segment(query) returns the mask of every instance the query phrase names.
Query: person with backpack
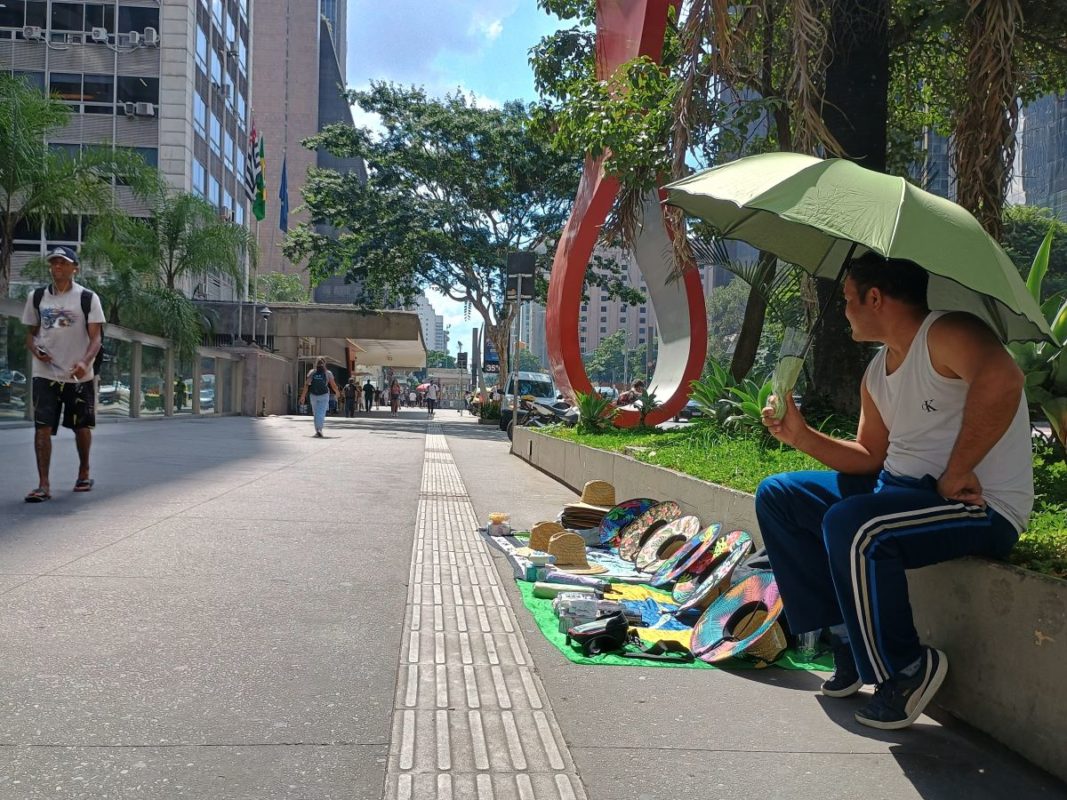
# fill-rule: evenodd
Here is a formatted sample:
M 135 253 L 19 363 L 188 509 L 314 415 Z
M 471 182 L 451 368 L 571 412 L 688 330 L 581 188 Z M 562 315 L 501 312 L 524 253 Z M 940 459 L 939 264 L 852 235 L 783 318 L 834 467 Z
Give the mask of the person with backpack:
M 326 369 L 325 358 L 319 358 L 314 369 L 308 372 L 305 383 L 299 398 L 299 403 L 303 405 L 309 397 L 314 417 L 315 437 L 323 438 L 323 429 L 331 395 L 339 400 L 341 394 L 330 371 Z
M 344 387 L 345 416 L 350 418 L 354 416 L 356 411 L 359 388 L 353 375 Z
M 51 499 L 50 482 L 51 437 L 57 435 L 60 424 L 74 431 L 79 461 L 79 469 L 73 492 L 89 492 L 93 486 L 89 459 L 93 429 L 95 425 L 95 376 L 102 359 L 102 342 L 105 319 L 100 298 L 74 281 L 79 265 L 78 256 L 72 248 L 57 245 L 49 251 L 47 258 L 52 279 L 50 286 L 38 288 L 27 299 L 21 320 L 28 328 L 25 344 L 33 357 L 32 392 L 38 486 L 25 496 L 25 502 L 38 503 Z

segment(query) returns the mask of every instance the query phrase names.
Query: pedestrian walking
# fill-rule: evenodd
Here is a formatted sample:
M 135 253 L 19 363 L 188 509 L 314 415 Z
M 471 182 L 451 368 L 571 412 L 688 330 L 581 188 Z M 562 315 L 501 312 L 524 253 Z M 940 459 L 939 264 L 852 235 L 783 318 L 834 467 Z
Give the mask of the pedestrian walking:
M 372 409 L 372 406 L 375 394 L 375 388 L 368 378 L 362 387 L 364 400 L 364 410 L 369 413 Z
M 756 494 L 756 512 L 791 629 L 797 634 L 830 629 L 836 672 L 822 685 L 822 693 L 834 698 L 854 695 L 864 683 L 877 685 L 872 700 L 854 714 L 860 724 L 880 729 L 900 729 L 913 723 L 938 691 L 948 671 L 945 653 L 921 644 L 912 618 L 905 570 L 971 555 L 1003 559 L 1026 526 L 1034 500 L 1030 428 L 1021 372 L 993 332 L 974 315 L 928 310 L 928 273 L 911 262 L 867 254 L 854 261 L 844 282 L 845 310 L 855 341 L 884 344 L 868 366 L 861 387 L 861 413 L 855 441 L 832 438 L 808 426 L 789 394 L 773 403 L 785 403 L 784 417 L 777 419 L 772 408 L 763 409 L 764 423 L 775 438 L 810 455 L 833 470 L 786 473 L 763 480 Z
M 78 256 L 72 248 L 57 245 L 47 255 L 52 284 L 35 290 L 27 299 L 21 320 L 28 328 L 26 347 L 33 356 L 32 391 L 35 454 L 38 473 L 38 485 L 25 496 L 25 502 L 39 503 L 50 499 L 50 463 L 53 437 L 57 435 L 60 424 L 74 432 L 80 468 L 72 491 L 89 492 L 95 483 L 90 476 L 90 451 L 95 418 L 95 362 L 102 346 L 104 315 L 100 298 L 74 281 L 79 265 Z
M 428 413 L 428 417 L 433 417 L 434 415 L 438 399 L 439 390 L 437 384 L 431 382 L 427 388 L 425 394 L 425 402 Z
M 344 387 L 344 396 L 345 416 L 349 418 L 354 417 L 356 410 L 359 394 L 359 387 L 354 376 L 350 376 L 349 380 Z
M 331 397 L 336 397 L 339 402 L 341 394 L 330 371 L 326 369 L 326 364 L 324 358 L 318 358 L 315 368 L 308 372 L 305 383 L 300 395 L 299 404 L 305 403 L 306 399 L 310 399 L 314 417 L 315 437 L 323 438 L 323 430 L 326 414 L 330 404 Z
M 394 378 L 391 382 L 389 388 L 390 406 L 392 416 L 397 416 L 401 400 L 402 389 L 397 379 Z
M 415 407 L 417 402 L 417 394 L 415 390 L 411 390 L 408 394 L 408 403 L 410 407 Z

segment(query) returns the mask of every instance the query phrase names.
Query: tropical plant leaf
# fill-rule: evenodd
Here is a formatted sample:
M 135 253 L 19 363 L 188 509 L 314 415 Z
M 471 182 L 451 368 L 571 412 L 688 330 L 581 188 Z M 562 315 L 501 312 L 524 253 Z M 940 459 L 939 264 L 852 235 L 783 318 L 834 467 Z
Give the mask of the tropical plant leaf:
M 1055 234 L 1055 227 L 1051 225 L 1036 253 L 1029 272 L 1026 283 L 1028 289 L 1035 300 L 1041 304 L 1041 289 L 1044 278 L 1048 270 L 1052 242 Z

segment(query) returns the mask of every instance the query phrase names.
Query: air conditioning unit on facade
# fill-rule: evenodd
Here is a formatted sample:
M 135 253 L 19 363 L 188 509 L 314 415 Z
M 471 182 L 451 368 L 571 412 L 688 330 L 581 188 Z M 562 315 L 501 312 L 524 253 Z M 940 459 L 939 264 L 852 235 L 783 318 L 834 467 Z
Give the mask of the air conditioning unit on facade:
M 140 45 L 142 36 L 140 32 L 136 31 L 130 31 L 127 35 L 128 43 L 131 47 Z
M 143 33 L 143 45 L 151 47 L 157 47 L 159 44 L 159 35 L 157 29 L 148 26 Z
M 125 115 L 129 117 L 135 116 L 136 112 L 136 103 L 132 102 L 124 102 L 123 105 Z
M 224 221 L 229 222 L 233 222 L 233 212 L 229 207 L 224 207 L 220 209 L 220 218 Z
M 103 27 L 93 27 L 91 30 L 91 41 L 98 42 L 107 43 L 109 39 L 109 35 L 107 29 Z
M 24 39 L 34 41 L 41 41 L 44 37 L 44 32 L 40 26 L 34 26 L 28 25 L 23 27 L 22 31 Z
M 135 112 L 136 116 L 155 117 L 155 107 L 153 103 L 149 102 L 137 102 L 135 105 Z

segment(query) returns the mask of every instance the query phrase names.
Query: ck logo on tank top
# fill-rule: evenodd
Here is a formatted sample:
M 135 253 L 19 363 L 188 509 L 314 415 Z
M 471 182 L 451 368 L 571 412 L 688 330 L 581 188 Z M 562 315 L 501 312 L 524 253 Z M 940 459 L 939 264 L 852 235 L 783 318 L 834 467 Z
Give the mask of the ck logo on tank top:
M 923 410 L 929 413 L 937 412 L 938 409 L 933 405 L 935 399 L 930 399 L 924 401 L 922 405 Z

